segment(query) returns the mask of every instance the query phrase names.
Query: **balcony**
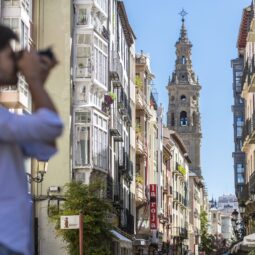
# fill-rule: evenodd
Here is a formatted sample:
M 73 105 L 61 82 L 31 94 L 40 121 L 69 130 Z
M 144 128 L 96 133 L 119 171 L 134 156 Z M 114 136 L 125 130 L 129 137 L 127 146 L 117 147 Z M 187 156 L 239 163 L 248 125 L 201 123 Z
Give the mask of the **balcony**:
M 121 227 L 121 229 L 131 235 L 134 234 L 134 217 L 128 209 L 124 209 L 125 217 L 126 221 L 126 225 L 123 227 Z
M 136 89 L 136 108 L 138 109 L 142 109 L 140 110 L 144 109 L 144 103 L 145 99 L 144 101 L 144 96 L 143 92 L 139 89 Z
M 123 71 L 122 66 L 120 62 L 120 59 L 117 52 L 114 52 L 113 55 L 114 57 L 111 64 L 110 69 L 110 75 L 112 82 L 114 88 L 118 88 L 122 86 L 123 78 Z
M 147 153 L 147 148 L 144 135 L 143 133 L 136 133 L 136 153 L 142 155 L 146 155 Z
M 110 129 L 110 134 L 114 137 L 114 141 L 121 142 L 123 142 L 123 138 L 122 133 L 123 127 L 121 121 L 120 121 L 121 119 L 118 113 L 114 113 L 112 117 L 112 127 Z
M 249 64 L 248 75 L 248 92 L 255 92 L 255 60 L 254 55 Z
M 137 181 L 136 186 L 136 196 L 135 194 L 136 199 L 136 203 L 137 205 L 142 204 L 144 204 L 146 201 L 145 193 L 144 188 L 144 184 L 142 183 L 138 183 Z
M 173 199 L 174 202 L 178 202 L 179 200 L 179 192 L 175 191 L 172 193 L 174 194 Z
M 246 150 L 250 144 L 255 144 L 255 113 L 253 113 L 252 118 L 246 120 L 244 125 L 243 128 L 243 132 L 242 136 L 243 146 L 242 150 L 245 151 L 247 151 Z
M 96 14 L 97 12 L 99 16 L 99 13 L 102 18 L 103 19 L 107 18 L 107 0 L 78 0 L 74 0 L 74 4 L 77 5 L 85 5 L 89 4 L 93 6 Z
M 123 147 L 121 154 L 123 155 L 120 155 L 119 160 L 119 170 L 120 170 L 122 174 L 126 172 L 127 172 L 129 163 L 129 156 L 127 152 L 126 152 L 124 148 Z
M 241 192 L 240 196 L 241 200 L 245 202 L 249 200 L 249 183 L 248 183 L 243 186 L 243 190 Z
M 80 65 L 76 67 L 76 78 L 91 78 L 92 76 L 92 69 L 90 64 L 86 66 L 80 64 Z
M 174 227 L 173 230 L 173 236 L 178 237 L 182 239 L 188 239 L 188 232 L 186 228 L 178 227 Z
M 147 102 L 146 96 L 141 89 L 136 89 L 136 109 L 145 113 L 145 114 L 150 115 L 150 108 L 148 103 Z
M 255 191 L 255 170 L 251 175 L 249 179 L 249 190 L 251 194 L 251 192 L 254 193 Z
M 179 164 L 177 162 L 175 168 L 173 172 L 181 176 L 185 176 L 186 174 L 186 169 L 182 166 Z
M 8 108 L 13 108 L 15 109 L 20 108 L 24 108 L 22 109 L 28 108 L 29 103 L 28 96 L 28 91 L 19 86 L 3 86 L 5 87 L 1 87 L 0 94 L 0 103 L 4 106 Z

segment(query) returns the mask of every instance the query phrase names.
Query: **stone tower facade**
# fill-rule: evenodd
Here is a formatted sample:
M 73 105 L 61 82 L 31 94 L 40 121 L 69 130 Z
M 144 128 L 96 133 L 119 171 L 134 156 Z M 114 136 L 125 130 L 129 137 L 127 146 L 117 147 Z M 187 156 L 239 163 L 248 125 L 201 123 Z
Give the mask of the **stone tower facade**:
M 167 117 L 167 122 L 168 128 L 179 133 L 185 144 L 192 162 L 190 165 L 190 170 L 201 177 L 200 156 L 201 138 L 202 138 L 200 121 L 199 102 L 199 98 L 201 86 L 192 69 L 191 51 L 192 45 L 187 36 L 187 31 L 185 25 L 185 21 L 183 16 L 182 21 L 182 25 L 179 39 L 176 44 L 176 56 L 175 69 L 169 81 L 167 86 L 169 98 L 169 105 Z

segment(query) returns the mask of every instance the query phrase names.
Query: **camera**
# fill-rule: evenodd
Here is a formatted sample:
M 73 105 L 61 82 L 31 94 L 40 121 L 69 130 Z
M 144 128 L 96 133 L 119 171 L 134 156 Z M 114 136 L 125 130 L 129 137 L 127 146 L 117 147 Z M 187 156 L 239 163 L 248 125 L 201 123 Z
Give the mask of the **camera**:
M 47 49 L 38 51 L 38 54 L 44 56 L 46 56 L 52 60 L 56 59 L 55 58 L 54 54 L 51 48 L 50 47 L 48 48 Z
M 43 50 L 39 50 L 37 53 L 42 56 L 46 56 L 52 60 L 56 59 L 55 58 L 54 54 L 51 48 L 50 47 L 48 48 Z M 21 49 L 21 51 L 14 53 L 15 62 L 16 61 L 18 61 L 22 56 L 23 52 Z

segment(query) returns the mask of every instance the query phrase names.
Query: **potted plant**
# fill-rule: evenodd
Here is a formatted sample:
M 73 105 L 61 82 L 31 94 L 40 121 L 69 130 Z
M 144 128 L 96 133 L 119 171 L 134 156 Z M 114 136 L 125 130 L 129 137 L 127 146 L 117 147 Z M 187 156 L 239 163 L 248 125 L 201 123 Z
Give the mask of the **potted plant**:
M 143 184 L 144 182 L 144 180 L 142 176 L 138 173 L 136 173 L 136 184 Z
M 142 87 L 142 81 L 140 76 L 138 75 L 136 75 L 135 80 L 135 84 L 137 89 L 141 89 Z
M 105 104 L 108 106 L 110 106 L 117 97 L 117 95 L 115 93 L 111 92 L 109 92 L 107 96 L 106 94 L 104 97 Z

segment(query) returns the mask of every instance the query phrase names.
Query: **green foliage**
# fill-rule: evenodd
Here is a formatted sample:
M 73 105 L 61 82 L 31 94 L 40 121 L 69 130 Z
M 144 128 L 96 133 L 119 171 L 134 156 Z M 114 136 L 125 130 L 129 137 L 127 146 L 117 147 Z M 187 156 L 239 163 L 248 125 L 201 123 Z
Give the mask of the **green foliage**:
M 137 89 L 141 89 L 142 87 L 142 80 L 140 76 L 138 75 L 136 75 L 135 80 L 135 84 Z
M 112 99 L 113 101 L 116 100 L 117 96 L 115 93 L 111 92 L 108 93 L 108 94 Z
M 57 231 L 57 235 L 61 237 L 66 243 L 70 255 L 75 255 L 79 254 L 79 230 L 60 230 L 60 216 L 69 215 L 78 215 L 82 211 L 84 215 L 83 224 L 83 229 L 84 237 L 83 235 L 84 245 L 83 243 L 84 254 L 89 255 L 111 255 L 110 246 L 111 234 L 109 230 L 112 226 L 107 221 L 107 213 L 112 212 L 112 207 L 101 195 L 103 190 L 103 186 L 97 182 L 89 185 L 85 185 L 81 183 L 73 182 L 66 185 L 66 189 L 65 196 L 66 200 L 63 205 L 63 207 L 58 214 L 54 214 L 51 218 L 55 223 L 55 227 Z M 52 213 L 56 212 L 53 207 Z
M 139 184 L 143 184 L 144 182 L 144 178 L 138 173 L 136 173 L 136 183 Z
M 207 213 L 203 210 L 202 210 L 200 215 L 201 227 L 201 239 L 200 250 L 205 252 L 206 254 L 210 254 L 213 250 L 213 238 L 212 236 L 208 234 L 208 217 Z

